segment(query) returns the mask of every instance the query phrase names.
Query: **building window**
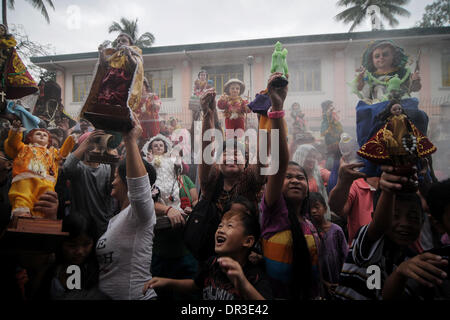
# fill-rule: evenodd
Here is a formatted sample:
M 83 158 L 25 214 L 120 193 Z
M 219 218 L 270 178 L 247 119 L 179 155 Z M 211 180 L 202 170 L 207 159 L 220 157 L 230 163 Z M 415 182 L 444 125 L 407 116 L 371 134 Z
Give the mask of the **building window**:
M 442 56 L 442 86 L 445 87 L 450 87 L 450 52 L 444 52 Z
M 83 102 L 85 98 L 88 93 L 89 87 L 92 79 L 92 75 L 90 74 L 85 74 L 81 75 L 73 75 L 73 102 Z
M 173 98 L 173 79 L 172 70 L 152 70 L 150 71 L 145 71 L 144 74 L 148 81 L 150 86 L 150 92 L 157 94 L 161 98 Z
M 243 81 L 243 73 L 244 67 L 242 63 L 238 65 L 234 65 L 212 66 L 205 66 L 201 67 L 208 72 L 208 80 L 213 80 L 213 85 L 215 89 L 218 94 L 222 94 L 224 85 L 229 79 L 236 78 Z
M 321 60 L 301 60 L 299 61 L 289 63 L 289 82 L 290 90 L 302 92 L 321 91 Z

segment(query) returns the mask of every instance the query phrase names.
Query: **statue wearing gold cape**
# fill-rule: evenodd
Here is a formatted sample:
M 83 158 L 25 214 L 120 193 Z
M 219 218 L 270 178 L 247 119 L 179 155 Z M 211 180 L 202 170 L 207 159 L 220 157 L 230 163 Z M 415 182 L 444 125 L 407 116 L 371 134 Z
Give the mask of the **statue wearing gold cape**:
M 116 40 L 117 43 L 115 48 L 111 48 L 103 49 L 102 45 L 99 48 L 99 60 L 94 75 L 89 94 L 80 113 L 80 118 L 85 118 L 91 122 L 96 128 L 100 129 L 118 131 L 126 131 L 132 128 L 132 122 L 131 113 L 139 108 L 142 94 L 144 74 L 143 65 L 142 53 L 141 49 L 133 45 L 133 41 L 129 35 L 121 33 Z
M 428 156 L 435 152 L 436 148 L 426 136 L 421 132 L 417 128 L 410 120 L 406 114 L 398 101 L 393 100 L 387 107 L 380 118 L 385 118 L 385 124 L 377 131 L 375 135 L 364 144 L 356 154 L 372 162 L 379 164 L 384 164 L 396 166 L 410 166 L 414 165 L 418 158 L 423 158 Z

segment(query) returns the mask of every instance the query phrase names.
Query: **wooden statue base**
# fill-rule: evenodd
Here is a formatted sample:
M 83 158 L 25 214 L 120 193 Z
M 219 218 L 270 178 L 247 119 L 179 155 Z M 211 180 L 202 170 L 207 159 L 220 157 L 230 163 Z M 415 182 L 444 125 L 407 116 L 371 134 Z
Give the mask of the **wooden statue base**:
M 88 152 L 86 155 L 86 161 L 91 162 L 99 163 L 112 164 L 116 164 L 120 159 L 118 156 L 112 155 L 106 153 L 94 152 Z
M 50 252 L 55 250 L 60 242 L 69 235 L 67 232 L 62 232 L 62 220 L 58 220 L 41 218 L 15 216 L 10 223 L 1 245 L 2 249 L 15 250 L 38 251 L 45 251 Z
M 14 216 L 9 226 L 8 231 L 19 232 L 37 233 L 50 234 L 54 234 L 69 235 L 65 232 L 61 232 L 62 228 L 62 220 L 50 219 L 36 217 Z
M 91 110 L 84 112 L 84 118 L 91 122 L 96 129 L 109 130 L 120 132 L 126 132 L 132 129 L 132 123 L 129 109 L 118 105 L 109 105 L 97 104 Z

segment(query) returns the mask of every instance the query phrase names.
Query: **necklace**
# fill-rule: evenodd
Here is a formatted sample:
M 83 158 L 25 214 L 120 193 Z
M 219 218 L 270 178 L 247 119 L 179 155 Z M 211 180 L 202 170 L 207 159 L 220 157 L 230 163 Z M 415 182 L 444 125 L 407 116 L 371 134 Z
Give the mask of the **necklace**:
M 388 86 L 389 85 L 389 81 L 393 78 L 398 77 L 397 73 L 395 76 L 391 77 L 387 80 L 386 81 L 382 81 L 373 76 L 371 72 L 367 71 L 367 74 L 370 81 L 376 83 L 380 85 Z M 399 85 L 403 84 L 409 77 L 411 71 L 408 67 L 405 76 L 401 79 L 400 80 Z
M 400 69 L 397 67 L 395 68 L 394 68 L 390 70 L 383 72 L 381 72 L 375 71 L 376 76 L 377 75 L 386 75 L 393 72 L 397 71 Z

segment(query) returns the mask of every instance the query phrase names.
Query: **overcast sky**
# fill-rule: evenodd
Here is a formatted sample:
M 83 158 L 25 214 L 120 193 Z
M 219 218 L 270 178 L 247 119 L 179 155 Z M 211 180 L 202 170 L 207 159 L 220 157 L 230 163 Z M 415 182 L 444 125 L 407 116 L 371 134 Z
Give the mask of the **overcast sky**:
M 108 28 L 112 21 L 119 21 L 122 16 L 131 19 L 138 18 L 139 34 L 149 31 L 153 33 L 156 39 L 154 46 L 160 46 L 277 37 L 347 32 L 350 26 L 335 21 L 333 17 L 344 9 L 336 6 L 337 0 L 206 0 L 167 0 L 163 1 L 145 0 L 130 0 L 126 1 L 110 0 L 53 0 L 55 11 L 49 8 L 50 24 L 46 22 L 42 15 L 26 1 L 16 1 L 15 10 L 8 10 L 8 24 L 21 24 L 32 41 L 52 45 L 56 54 L 96 51 L 99 44 L 106 39 L 113 40 L 115 35 L 108 34 Z M 400 25 L 395 28 L 410 28 L 421 18 L 426 5 L 434 0 L 412 0 L 405 8 L 411 12 L 410 18 L 399 18 Z M 366 21 L 354 31 L 370 31 L 369 22 Z

